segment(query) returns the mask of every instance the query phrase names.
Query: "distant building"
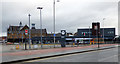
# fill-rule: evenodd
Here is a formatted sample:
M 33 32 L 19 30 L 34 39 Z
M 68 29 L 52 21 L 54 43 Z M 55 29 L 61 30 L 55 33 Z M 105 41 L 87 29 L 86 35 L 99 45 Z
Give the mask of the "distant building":
M 92 23 L 92 28 L 87 28 L 77 29 L 77 32 L 73 34 L 74 33 L 66 33 L 66 42 L 74 42 L 78 39 L 87 39 L 98 38 L 98 31 L 99 33 L 99 38 L 103 38 L 103 28 L 100 28 L 100 23 Z M 23 26 L 22 27 L 22 22 L 20 22 L 19 26 L 9 26 L 9 28 L 7 30 L 7 41 L 10 42 L 14 42 L 12 43 L 17 42 L 23 42 L 28 41 L 29 35 L 30 34 L 26 35 L 25 34 L 25 30 L 28 30 L 29 28 L 27 25 Z M 37 29 L 36 30 L 35 25 L 33 22 L 31 29 L 30 28 L 31 35 L 31 39 L 32 43 L 40 43 L 41 37 L 41 29 Z M 47 33 L 47 30 L 46 29 L 42 29 L 42 37 L 43 43 L 53 43 L 54 41 L 54 33 L 50 32 L 52 33 Z M 104 28 L 104 37 L 105 41 L 112 41 L 114 39 L 115 35 L 115 28 Z M 60 43 L 61 39 L 61 33 L 56 33 L 55 36 L 55 41 L 58 43 Z
M 82 38 L 96 38 L 98 36 L 94 36 L 92 33 L 92 29 L 90 28 L 91 29 L 87 28 L 86 28 L 84 29 L 78 29 L 77 32 L 76 36 Z M 113 40 L 115 36 L 115 28 L 104 28 L 104 38 L 107 40 Z M 103 35 L 103 28 L 100 28 L 100 36 L 102 39 Z
M 29 34 L 27 35 L 25 35 L 25 30 L 28 30 L 29 28 L 27 25 L 23 26 L 22 25 L 21 21 L 19 25 L 20 26 L 9 26 L 9 28 L 7 30 L 7 41 L 10 42 L 20 42 L 24 41 L 29 38 Z M 31 38 L 34 37 L 40 37 L 41 35 L 41 29 L 35 29 L 35 27 L 32 27 L 31 31 L 30 29 L 31 34 Z M 42 37 L 48 36 L 47 35 L 47 30 L 46 29 L 42 29 Z
M 66 33 L 66 37 L 73 36 L 75 36 L 71 33 Z
M 7 41 L 7 37 L 6 36 L 2 36 L 1 38 L 0 36 L 0 43 L 6 43 Z
M 80 38 L 104 38 L 104 40 L 106 40 L 106 41 L 112 41 L 114 38 L 115 37 L 115 28 L 100 28 L 100 23 L 99 22 L 94 22 L 92 23 L 92 28 L 82 28 L 82 29 L 78 29 L 76 34 L 75 34 L 75 36 Z M 104 33 L 104 36 L 103 33 Z M 104 30 L 103 30 L 104 29 Z M 104 31 L 104 32 L 103 31 Z

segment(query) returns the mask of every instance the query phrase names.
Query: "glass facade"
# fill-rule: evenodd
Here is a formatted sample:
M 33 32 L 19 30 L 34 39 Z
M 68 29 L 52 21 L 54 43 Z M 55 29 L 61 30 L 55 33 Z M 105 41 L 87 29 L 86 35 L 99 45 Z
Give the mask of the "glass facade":
M 92 29 L 88 29 L 90 28 L 86 29 L 78 29 L 77 32 L 77 36 L 83 38 L 90 38 L 88 37 L 93 38 L 97 36 L 93 36 L 92 33 Z M 104 28 L 104 36 L 106 39 L 110 39 L 115 37 L 115 28 Z M 100 36 L 102 39 L 103 35 L 103 28 L 100 28 Z

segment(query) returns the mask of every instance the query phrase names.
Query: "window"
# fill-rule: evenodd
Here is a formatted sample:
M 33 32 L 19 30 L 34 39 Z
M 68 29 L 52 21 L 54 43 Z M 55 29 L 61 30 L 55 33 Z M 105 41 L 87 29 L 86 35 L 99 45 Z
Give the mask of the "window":
M 115 32 L 113 31 L 109 31 L 108 34 L 113 34 Z
M 81 33 L 84 34 L 84 32 Z

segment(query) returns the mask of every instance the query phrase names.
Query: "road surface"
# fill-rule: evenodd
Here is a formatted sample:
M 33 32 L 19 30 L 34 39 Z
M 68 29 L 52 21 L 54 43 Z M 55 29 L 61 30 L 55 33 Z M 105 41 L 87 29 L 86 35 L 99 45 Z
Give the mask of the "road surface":
M 80 53 L 68 55 L 61 56 L 48 58 L 35 60 L 26 61 L 23 63 L 32 62 L 118 62 L 118 57 L 120 54 L 120 46 L 118 50 L 118 48 L 113 48 L 104 50 L 94 51 L 84 53 Z

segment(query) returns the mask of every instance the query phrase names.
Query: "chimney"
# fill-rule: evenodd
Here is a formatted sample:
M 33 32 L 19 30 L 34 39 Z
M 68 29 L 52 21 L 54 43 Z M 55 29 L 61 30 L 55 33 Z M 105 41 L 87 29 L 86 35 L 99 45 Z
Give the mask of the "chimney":
M 21 23 L 20 21 L 19 26 L 22 27 L 22 22 Z

